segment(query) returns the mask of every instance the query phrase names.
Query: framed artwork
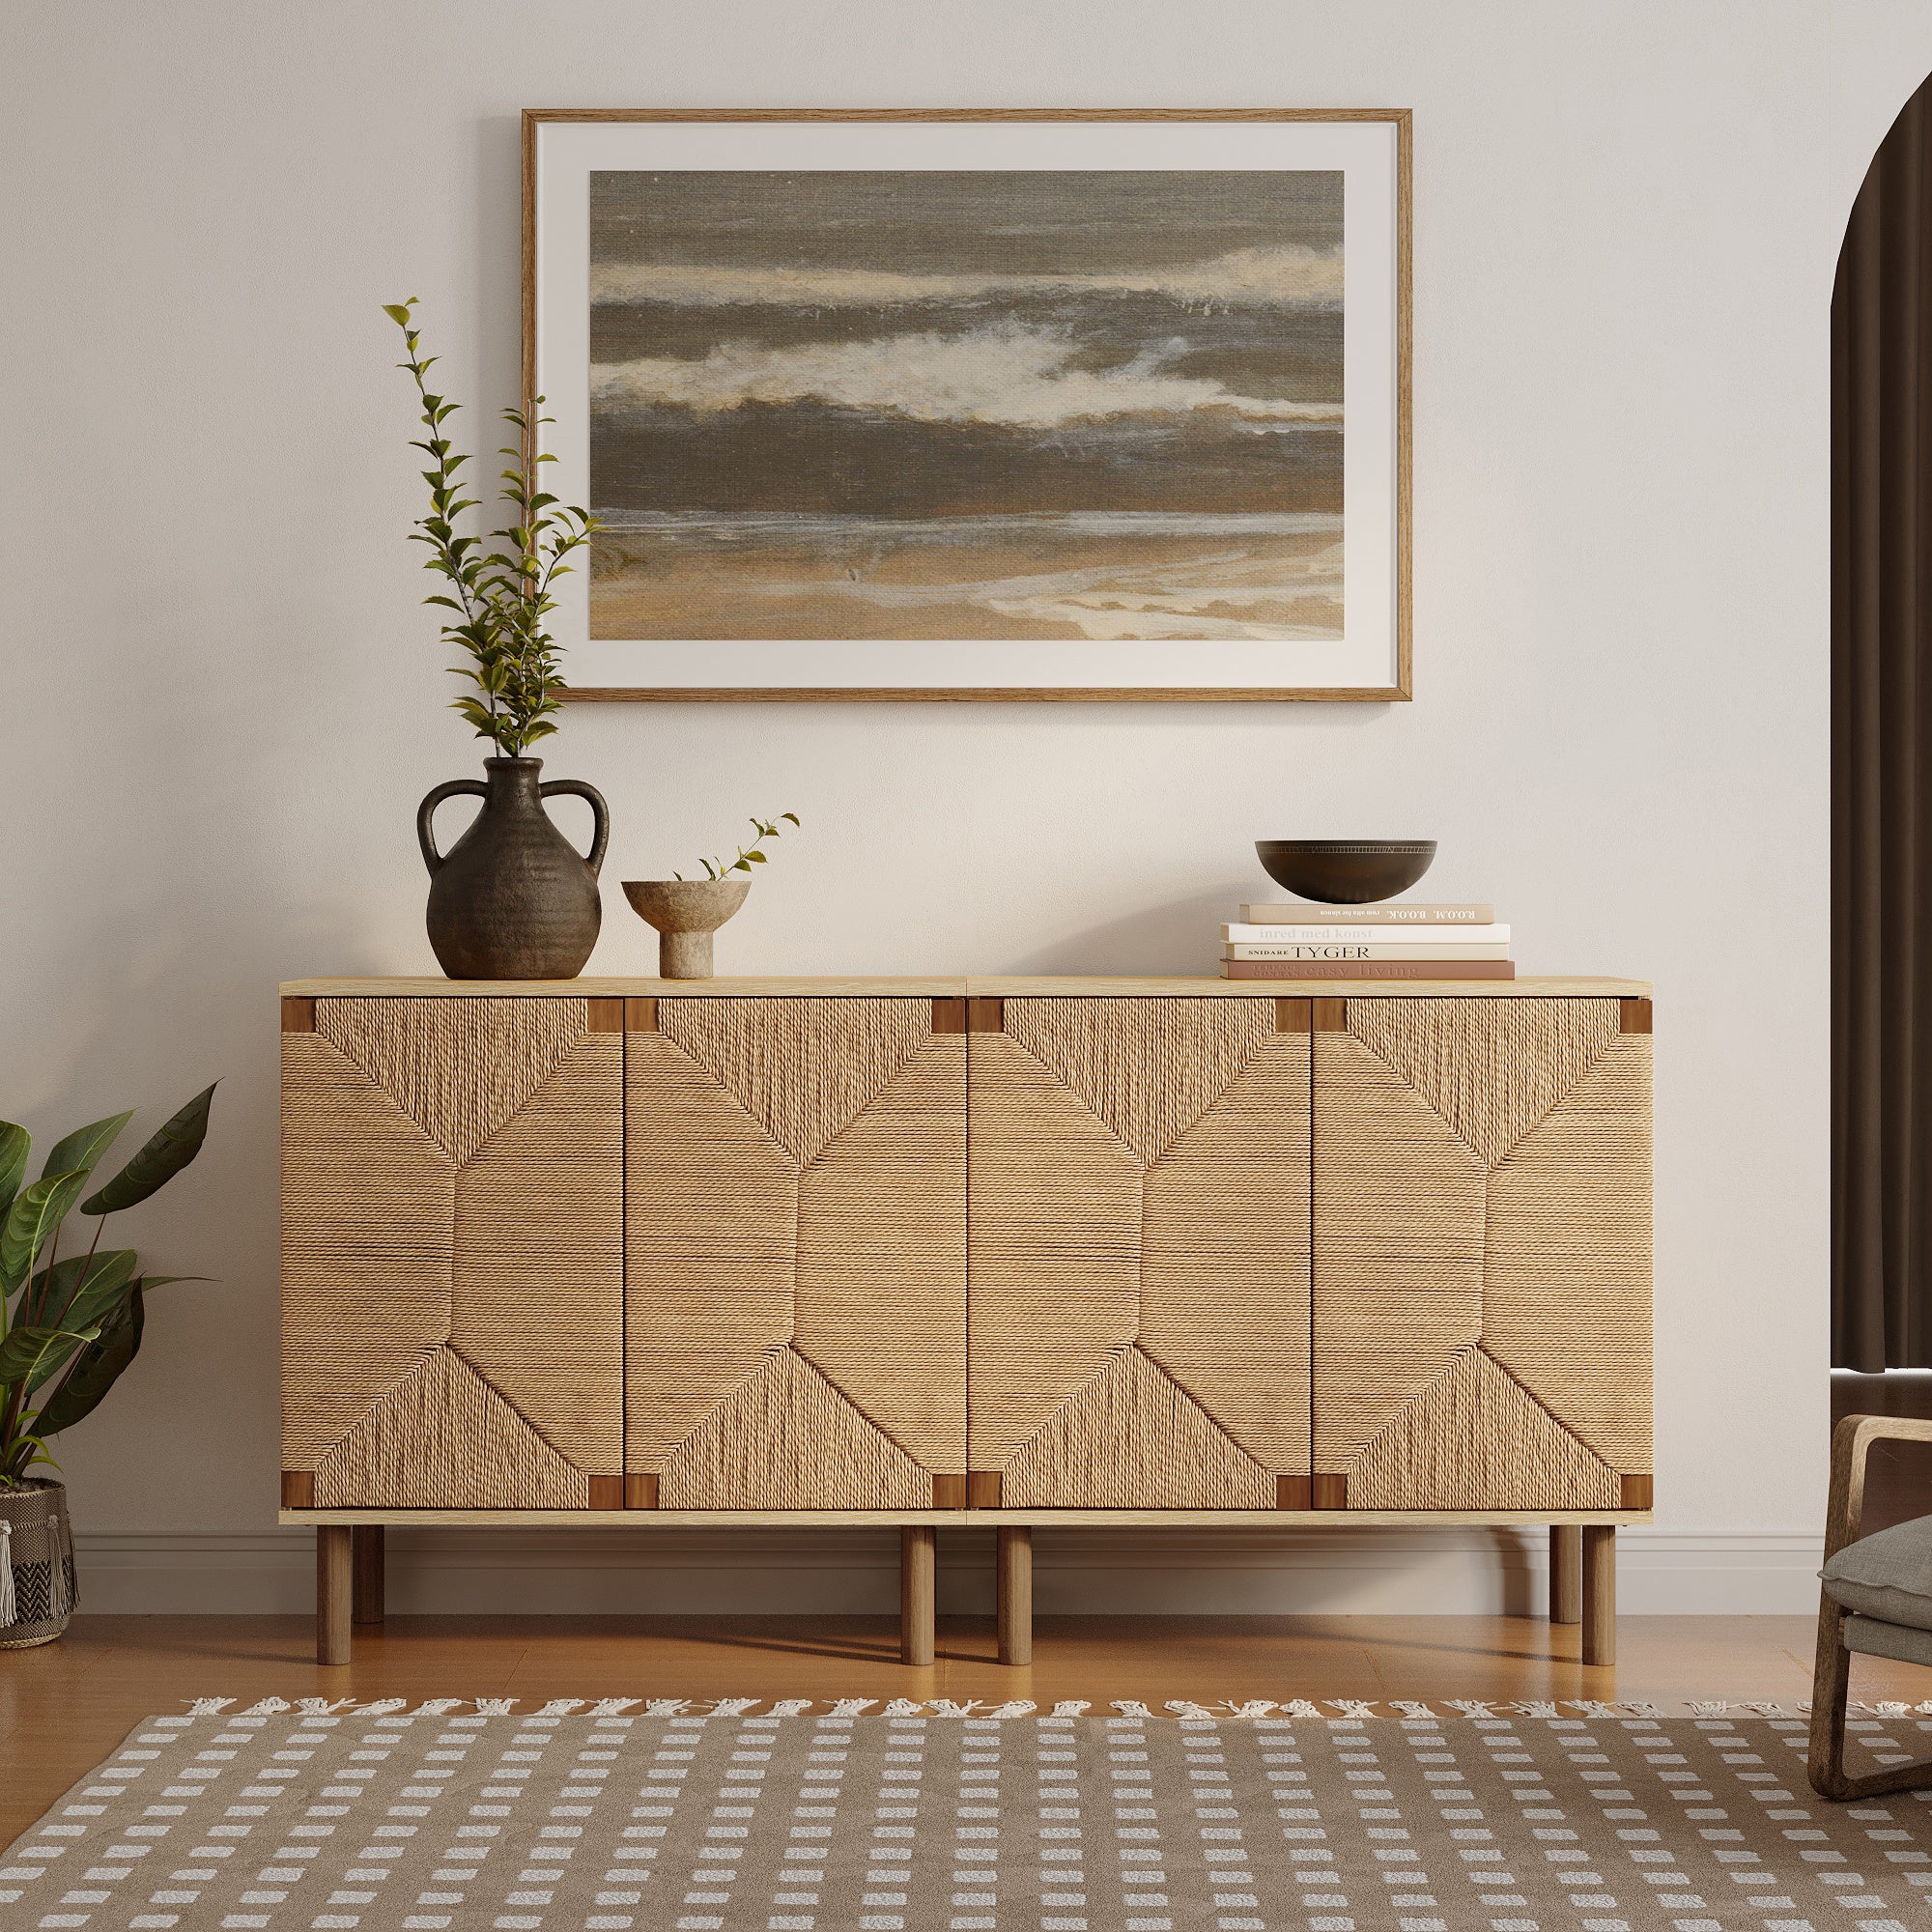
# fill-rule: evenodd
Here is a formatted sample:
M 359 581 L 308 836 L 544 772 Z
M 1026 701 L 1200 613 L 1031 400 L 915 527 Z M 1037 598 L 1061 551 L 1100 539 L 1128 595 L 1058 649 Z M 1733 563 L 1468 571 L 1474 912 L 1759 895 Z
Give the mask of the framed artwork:
M 787 113 L 530 110 L 524 117 L 524 339 L 526 388 L 548 399 L 551 489 L 601 519 L 585 564 L 563 582 L 556 621 L 576 699 L 1401 699 L 1409 696 L 1409 117 L 1406 111 Z

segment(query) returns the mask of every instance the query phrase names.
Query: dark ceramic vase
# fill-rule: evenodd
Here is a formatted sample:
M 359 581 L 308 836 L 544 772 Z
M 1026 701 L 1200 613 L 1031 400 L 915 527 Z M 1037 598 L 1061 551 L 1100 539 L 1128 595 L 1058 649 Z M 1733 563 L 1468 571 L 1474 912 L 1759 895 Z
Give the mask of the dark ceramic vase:
M 444 974 L 453 979 L 498 980 L 569 979 L 578 976 L 596 943 L 602 919 L 597 878 L 608 841 L 609 822 L 606 802 L 592 786 L 574 779 L 539 783 L 541 758 L 501 756 L 485 759 L 488 781 L 453 781 L 432 789 L 418 808 L 418 836 L 431 879 L 427 912 L 428 938 Z M 594 814 L 594 840 L 587 857 L 580 855 L 549 818 L 543 801 L 558 794 L 586 799 Z M 440 804 L 459 794 L 481 796 L 484 807 L 447 854 L 438 853 L 431 825 Z

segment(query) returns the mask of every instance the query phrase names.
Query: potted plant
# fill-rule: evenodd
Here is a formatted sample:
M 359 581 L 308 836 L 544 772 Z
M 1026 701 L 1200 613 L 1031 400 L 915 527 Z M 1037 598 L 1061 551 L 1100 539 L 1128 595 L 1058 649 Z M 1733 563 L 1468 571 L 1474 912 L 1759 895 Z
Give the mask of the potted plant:
M 36 1180 L 26 1183 L 31 1138 L 19 1125 L 0 1122 L 0 1648 L 22 1648 L 53 1640 L 64 1632 L 76 1598 L 71 1530 L 64 1485 L 30 1472 L 41 1464 L 58 1467 L 45 1443 L 91 1413 L 138 1351 L 143 1332 L 145 1292 L 166 1283 L 198 1278 L 143 1274 L 135 1250 L 101 1248 L 107 1216 L 149 1198 L 196 1157 L 205 1137 L 213 1090 L 211 1085 L 166 1121 L 115 1177 L 81 1199 L 96 1168 L 132 1116 L 129 1111 L 74 1130 L 52 1147 Z M 62 1253 L 65 1224 L 75 1207 L 96 1224 L 81 1252 Z
M 541 449 L 541 395 L 501 412 L 517 440 L 498 453 L 512 460 L 499 473 L 499 497 L 512 520 L 486 539 L 458 529 L 463 514 L 477 507 L 457 472 L 470 459 L 454 450 L 443 426 L 459 406 L 427 387 L 435 357 L 422 355 L 412 299 L 384 309 L 402 330 L 425 435 L 410 445 L 426 455 L 430 509 L 411 533 L 430 550 L 424 565 L 447 585 L 423 601 L 451 612 L 440 631 L 468 660 L 451 668 L 471 686 L 451 703 L 497 751 L 484 761 L 488 781 L 457 780 L 434 787 L 418 809 L 418 841 L 431 877 L 426 920 L 431 946 L 447 976 L 472 979 L 569 979 L 579 974 L 595 945 L 602 918 L 597 878 L 609 839 L 608 811 L 601 794 L 580 780 L 541 781 L 542 759 L 528 755 L 530 747 L 553 733 L 563 679 L 556 646 L 547 628 L 556 580 L 571 569 L 565 558 L 585 542 L 598 521 L 541 489 L 541 466 L 555 459 Z M 594 812 L 593 845 L 582 857 L 552 822 L 542 802 L 562 793 L 582 797 Z M 484 807 L 448 853 L 438 851 L 431 822 L 440 804 L 458 794 L 482 797 Z
M 713 974 L 713 933 L 741 907 L 748 893 L 753 866 L 769 863 L 760 847 L 765 839 L 780 838 L 779 823 L 751 819 L 756 837 L 749 847 L 741 845 L 732 859 L 701 859 L 705 878 L 688 881 L 678 872 L 668 881 L 623 881 L 623 890 L 633 909 L 660 932 L 660 977 L 670 979 L 705 979 Z M 797 827 L 802 823 L 796 813 L 784 812 L 780 817 Z

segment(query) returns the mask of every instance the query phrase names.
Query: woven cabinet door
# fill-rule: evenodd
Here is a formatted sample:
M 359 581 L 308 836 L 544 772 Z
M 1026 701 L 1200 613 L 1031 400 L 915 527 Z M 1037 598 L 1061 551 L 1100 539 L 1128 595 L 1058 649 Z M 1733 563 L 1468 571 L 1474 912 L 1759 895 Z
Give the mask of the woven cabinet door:
M 976 1501 L 1017 1507 L 1252 1509 L 1304 1501 L 1309 1461 L 1309 1002 L 1266 999 L 1016 998 L 974 1002 L 969 1039 L 969 1458 Z
M 592 1003 L 580 999 L 370 997 L 286 1003 L 283 1040 L 283 1471 L 304 1477 L 314 1507 L 578 1508 L 615 1501 L 622 1458 L 622 1039 L 617 1030 L 592 1031 Z
M 1648 1002 L 1513 997 L 1319 1001 L 1314 1045 L 1314 1469 L 1317 1499 L 1362 1509 L 1597 1510 L 1648 1505 L 1651 1463 L 1649 1080 Z M 1644 1031 L 1624 1031 L 1642 1006 Z
M 906 997 L 668 998 L 631 1002 L 626 1036 L 627 1469 L 634 1500 L 678 1509 L 927 1509 L 963 1486 L 965 1467 L 965 1114 L 963 1002 Z

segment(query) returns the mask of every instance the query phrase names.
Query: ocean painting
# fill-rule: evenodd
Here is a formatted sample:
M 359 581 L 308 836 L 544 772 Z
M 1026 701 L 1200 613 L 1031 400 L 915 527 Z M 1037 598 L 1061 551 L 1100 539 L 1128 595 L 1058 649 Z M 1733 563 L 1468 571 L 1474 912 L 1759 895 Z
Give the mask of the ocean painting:
M 1343 173 L 1316 171 L 591 171 L 589 490 L 599 530 L 590 563 L 590 637 L 622 639 L 1337 640 L 1343 637 Z

